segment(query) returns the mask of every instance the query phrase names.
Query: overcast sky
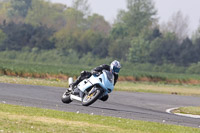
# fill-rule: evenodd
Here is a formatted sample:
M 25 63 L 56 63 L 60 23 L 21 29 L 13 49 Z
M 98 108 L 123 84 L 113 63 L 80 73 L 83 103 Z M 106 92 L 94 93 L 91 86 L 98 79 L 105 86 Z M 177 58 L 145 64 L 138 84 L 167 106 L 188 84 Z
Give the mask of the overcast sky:
M 199 25 L 200 15 L 200 0 L 154 0 L 156 9 L 158 10 L 158 14 L 159 20 L 160 23 L 165 22 L 167 22 L 174 12 L 180 11 L 182 12 L 184 16 L 188 16 L 189 18 L 189 22 L 190 32 L 196 30 Z M 89 3 L 91 7 L 92 11 L 92 13 L 97 13 L 104 16 L 106 20 L 112 23 L 116 17 L 118 10 L 122 9 L 126 9 L 126 0 L 89 0 Z M 49 0 L 53 2 L 63 3 L 68 5 L 71 6 L 71 1 L 73 0 Z

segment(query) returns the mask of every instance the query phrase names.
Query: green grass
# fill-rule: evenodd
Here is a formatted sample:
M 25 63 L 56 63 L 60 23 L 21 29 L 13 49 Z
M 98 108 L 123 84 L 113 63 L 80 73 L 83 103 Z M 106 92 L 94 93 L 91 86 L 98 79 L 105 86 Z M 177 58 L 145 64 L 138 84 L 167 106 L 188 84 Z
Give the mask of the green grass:
M 49 86 L 58 87 L 68 87 L 68 82 L 67 80 L 53 79 L 48 79 L 32 78 L 26 78 L 11 76 L 7 76 L 3 75 L 5 76 L 0 76 L 0 82 L 3 83 L 11 83 L 18 84 L 33 85 Z
M 180 113 L 187 114 L 200 115 L 200 107 L 181 107 L 173 111 L 173 113 Z
M 115 87 L 115 90 L 122 91 L 142 92 L 155 93 L 172 94 L 178 95 L 182 95 L 199 96 L 200 96 L 200 86 L 198 85 L 193 85 L 171 84 L 158 83 L 142 82 L 118 82 Z
M 46 63 L 32 62 L 28 62 L 16 60 L 8 60 L 0 59 L 0 73 L 2 74 L 6 74 L 13 73 L 13 75 L 22 76 L 23 76 L 27 73 L 28 73 L 34 77 L 34 74 L 40 74 L 42 78 L 43 73 L 44 74 L 63 74 L 69 76 L 79 76 L 80 72 L 84 70 L 90 71 L 92 69 L 97 66 L 96 64 L 92 65 L 85 64 L 77 62 L 76 64 L 69 64 L 71 63 L 65 64 L 60 64 L 52 62 L 53 63 Z M 134 64 L 129 65 L 125 63 L 121 70 L 120 75 L 121 76 L 131 76 L 136 78 L 136 80 L 141 80 L 141 78 L 145 77 L 149 79 L 150 80 L 160 82 L 166 82 L 170 80 L 175 80 L 184 82 L 191 79 L 196 80 L 200 80 L 200 76 L 199 75 L 189 74 L 184 74 L 178 73 L 180 74 L 175 73 L 155 72 L 149 72 L 148 70 L 144 71 L 139 69 L 139 66 L 135 67 Z
M 120 73 L 121 76 L 133 76 L 139 79 L 139 78 L 144 77 L 146 77 L 150 79 L 157 79 L 164 82 L 167 80 L 184 80 L 182 81 L 192 79 L 200 80 L 200 76 L 196 74 L 191 74 L 179 73 L 175 73 L 159 72 L 147 71 L 143 71 L 138 69 L 134 69 L 134 67 L 132 68 L 130 67 L 128 68 L 129 67 L 122 69 Z
M 0 60 L 0 69 L 2 74 L 5 74 L 5 72 L 12 72 L 20 76 L 26 73 L 30 73 L 35 74 L 33 73 L 43 74 L 47 74 L 45 73 L 52 74 L 64 74 L 70 76 L 75 76 L 79 75 L 82 70 L 86 70 L 90 69 L 90 67 L 82 65 L 81 66 L 77 65 L 73 65 L 69 64 L 65 65 L 47 64 L 43 63 L 29 63 L 21 61 L 9 60 Z
M 0 132 L 39 132 L 44 133 L 46 132 L 73 133 L 85 132 L 90 133 L 129 133 L 167 133 L 172 132 L 181 133 L 185 132 L 190 133 L 200 133 L 200 129 L 196 128 L 179 126 L 173 125 L 164 124 L 152 122 L 148 122 L 132 120 L 127 119 L 110 117 L 91 115 L 85 114 L 81 114 L 66 112 L 52 110 L 44 109 L 29 107 L 16 106 L 14 105 L 0 104 Z

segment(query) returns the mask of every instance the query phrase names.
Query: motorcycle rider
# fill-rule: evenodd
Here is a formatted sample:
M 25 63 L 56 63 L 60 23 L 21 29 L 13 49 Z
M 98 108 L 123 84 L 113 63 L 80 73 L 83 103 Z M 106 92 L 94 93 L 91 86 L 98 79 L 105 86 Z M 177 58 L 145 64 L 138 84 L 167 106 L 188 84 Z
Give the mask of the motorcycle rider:
M 118 74 L 121 68 L 120 62 L 116 60 L 113 60 L 115 61 L 111 61 L 113 62 L 109 65 L 104 64 L 99 66 L 95 68 L 90 72 L 86 71 L 82 71 L 80 75 L 77 79 L 76 81 L 69 85 L 70 89 L 73 90 L 75 89 L 75 85 L 76 86 L 83 80 L 90 77 L 92 75 L 97 75 L 103 71 L 104 70 L 111 71 L 113 73 L 114 77 L 114 85 L 115 85 L 118 79 Z M 101 98 L 102 101 L 106 101 L 108 99 L 108 95 L 106 95 Z

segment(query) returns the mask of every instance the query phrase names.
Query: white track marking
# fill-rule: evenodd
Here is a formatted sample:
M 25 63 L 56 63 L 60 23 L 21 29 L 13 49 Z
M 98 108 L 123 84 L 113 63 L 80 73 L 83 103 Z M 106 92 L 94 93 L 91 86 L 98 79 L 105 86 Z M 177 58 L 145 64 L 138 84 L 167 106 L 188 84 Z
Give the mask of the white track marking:
M 182 116 L 189 117 L 198 119 L 199 117 L 200 119 L 200 115 L 196 115 L 188 114 L 176 113 L 172 113 L 180 116 Z M 175 107 L 177 108 L 171 108 L 166 110 L 167 113 L 171 113 L 172 115 L 171 111 L 179 108 L 180 107 Z

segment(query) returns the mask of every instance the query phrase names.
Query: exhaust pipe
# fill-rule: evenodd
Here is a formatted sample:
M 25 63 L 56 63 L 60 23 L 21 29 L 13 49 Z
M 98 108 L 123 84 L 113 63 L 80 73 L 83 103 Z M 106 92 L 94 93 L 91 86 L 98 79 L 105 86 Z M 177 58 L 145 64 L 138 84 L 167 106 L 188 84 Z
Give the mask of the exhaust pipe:
M 82 98 L 71 94 L 70 96 L 71 100 L 76 100 L 81 102 L 82 100 Z
M 71 77 L 68 78 L 68 83 L 69 85 L 73 83 L 73 78 Z
M 68 85 L 69 85 L 73 83 L 73 79 L 74 78 L 70 77 L 68 79 Z M 72 91 L 72 88 L 70 86 L 69 90 Z

